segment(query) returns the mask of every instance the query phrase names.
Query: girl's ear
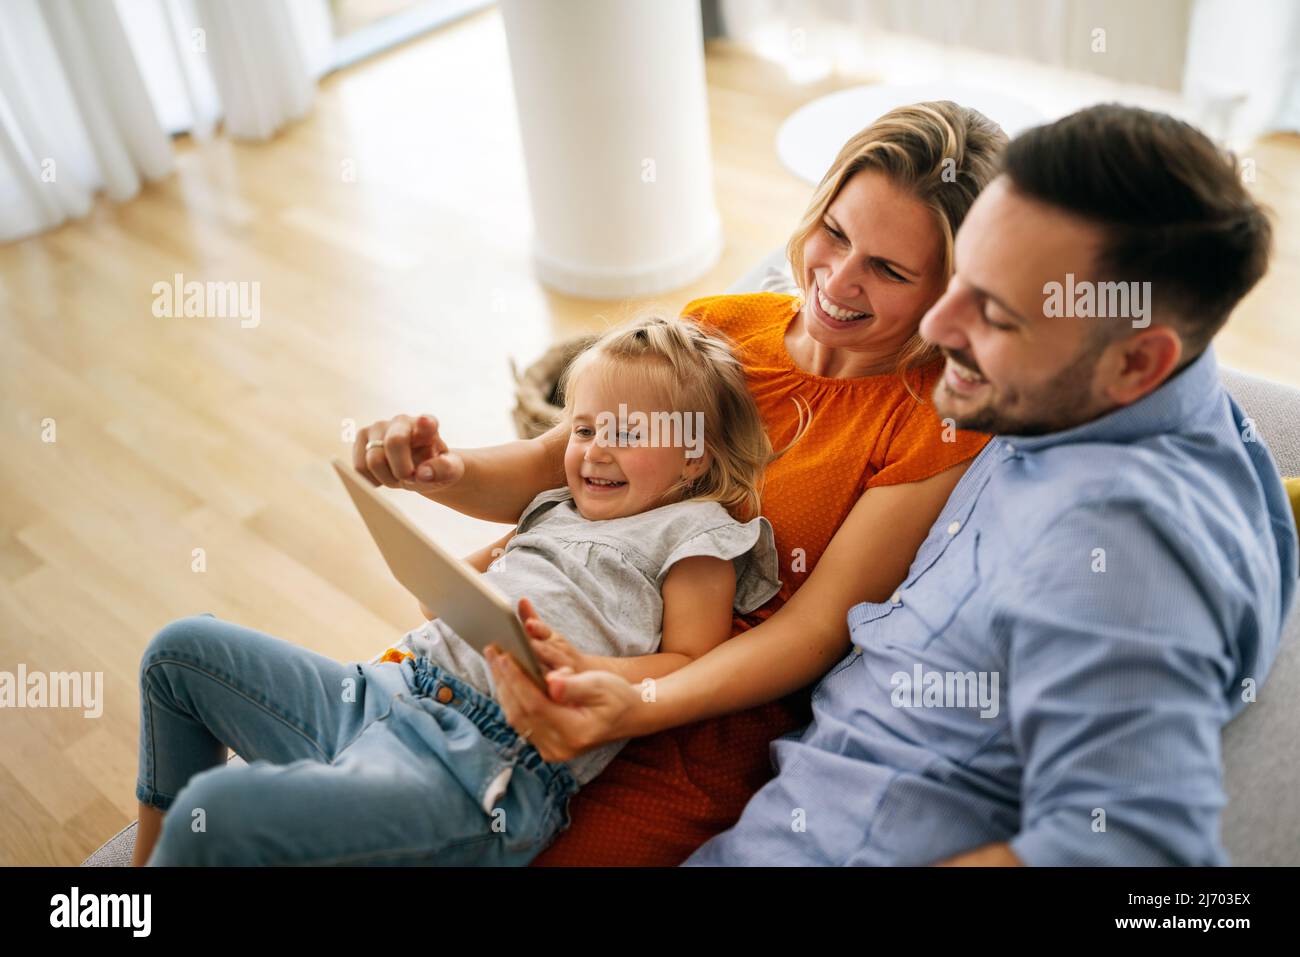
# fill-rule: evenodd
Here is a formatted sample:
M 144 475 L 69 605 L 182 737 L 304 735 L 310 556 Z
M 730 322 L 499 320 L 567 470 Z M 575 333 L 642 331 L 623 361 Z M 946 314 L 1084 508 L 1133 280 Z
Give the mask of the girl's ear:
M 711 466 L 711 454 L 706 450 L 697 458 L 687 458 L 683 473 L 683 479 L 696 480 L 707 474 Z

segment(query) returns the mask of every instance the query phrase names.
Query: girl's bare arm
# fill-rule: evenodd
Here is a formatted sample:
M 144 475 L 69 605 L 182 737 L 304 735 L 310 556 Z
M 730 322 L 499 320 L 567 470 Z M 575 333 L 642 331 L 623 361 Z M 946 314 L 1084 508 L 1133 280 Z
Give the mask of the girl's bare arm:
M 734 562 L 711 556 L 694 556 L 677 561 L 669 571 L 662 586 L 663 610 L 662 635 L 659 652 L 646 655 L 618 657 L 583 656 L 583 668 L 608 670 L 635 684 L 651 679 L 659 679 L 708 653 L 730 637 L 736 581 Z
M 514 441 L 495 446 L 473 449 L 449 449 L 439 434 L 437 420 L 431 416 L 413 417 L 403 415 L 380 421 L 358 431 L 353 448 L 353 465 L 374 484 L 411 490 L 472 517 L 502 523 L 514 523 L 531 500 L 540 492 L 566 484 L 563 463 L 569 430 L 562 422 L 535 439 Z M 382 441 L 382 447 L 366 448 L 372 438 Z

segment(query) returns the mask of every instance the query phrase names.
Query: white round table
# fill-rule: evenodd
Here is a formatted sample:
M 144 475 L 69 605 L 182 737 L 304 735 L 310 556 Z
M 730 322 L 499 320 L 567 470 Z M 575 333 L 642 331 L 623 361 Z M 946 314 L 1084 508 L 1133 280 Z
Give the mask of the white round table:
M 1025 103 L 1001 93 L 963 84 L 935 82 L 920 84 L 898 85 L 882 84 L 857 87 L 835 92 L 806 104 L 791 115 L 782 125 L 777 137 L 777 150 L 782 163 L 796 175 L 814 185 L 819 182 L 846 141 L 889 110 L 901 105 L 930 100 L 948 100 L 976 109 L 1000 125 L 1011 138 L 1027 128 L 1045 122 L 1047 118 Z

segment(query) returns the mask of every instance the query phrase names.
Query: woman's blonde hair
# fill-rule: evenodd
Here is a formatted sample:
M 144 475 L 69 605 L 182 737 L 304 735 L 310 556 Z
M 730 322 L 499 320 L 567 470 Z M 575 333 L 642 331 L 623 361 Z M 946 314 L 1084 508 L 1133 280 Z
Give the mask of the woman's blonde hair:
M 830 205 L 848 180 L 863 169 L 884 172 L 897 187 L 909 192 L 933 211 L 944 238 L 944 278 L 952 275 L 954 235 L 978 194 L 997 175 L 999 154 L 1009 139 L 999 126 L 977 111 L 946 100 L 925 102 L 894 108 L 847 141 L 816 189 L 805 214 L 788 243 L 787 254 L 797 284 L 806 300 L 803 251 L 807 239 L 820 227 Z M 897 370 L 911 394 L 916 395 L 906 373 L 937 358 L 939 350 L 914 334 L 901 350 Z
M 774 452 L 756 404 L 748 388 L 744 367 L 734 354 L 734 345 L 721 333 L 705 331 L 692 319 L 642 315 L 610 328 L 566 367 L 558 385 L 564 400 L 563 420 L 572 428 L 574 387 L 579 377 L 594 369 L 621 388 L 643 386 L 666 399 L 669 409 L 687 414 L 702 413 L 703 447 L 711 458 L 707 472 L 692 482 L 681 478 L 664 494 L 667 502 L 681 497 L 717 502 L 736 518 L 746 520 L 760 514 L 762 484 L 765 467 L 791 447 Z

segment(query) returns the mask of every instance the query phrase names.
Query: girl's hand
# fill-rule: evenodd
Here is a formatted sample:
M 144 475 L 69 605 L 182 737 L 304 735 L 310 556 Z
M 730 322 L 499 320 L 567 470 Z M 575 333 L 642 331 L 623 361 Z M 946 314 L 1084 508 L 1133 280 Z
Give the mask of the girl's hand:
M 572 647 L 564 637 L 541 621 L 528 598 L 521 598 L 518 603 L 518 615 L 531 642 L 532 650 L 545 670 L 568 669 L 573 672 L 581 672 L 589 670 L 592 664 L 589 658 Z
M 406 415 L 400 415 L 390 420 L 380 420 L 358 431 L 353 448 L 353 463 L 358 472 L 376 485 L 427 492 L 440 490 L 456 484 L 464 475 L 464 462 L 459 454 L 450 450 L 439 434 L 436 417 L 424 415 L 413 418 Z M 382 441 L 383 445 L 367 448 L 372 439 Z

